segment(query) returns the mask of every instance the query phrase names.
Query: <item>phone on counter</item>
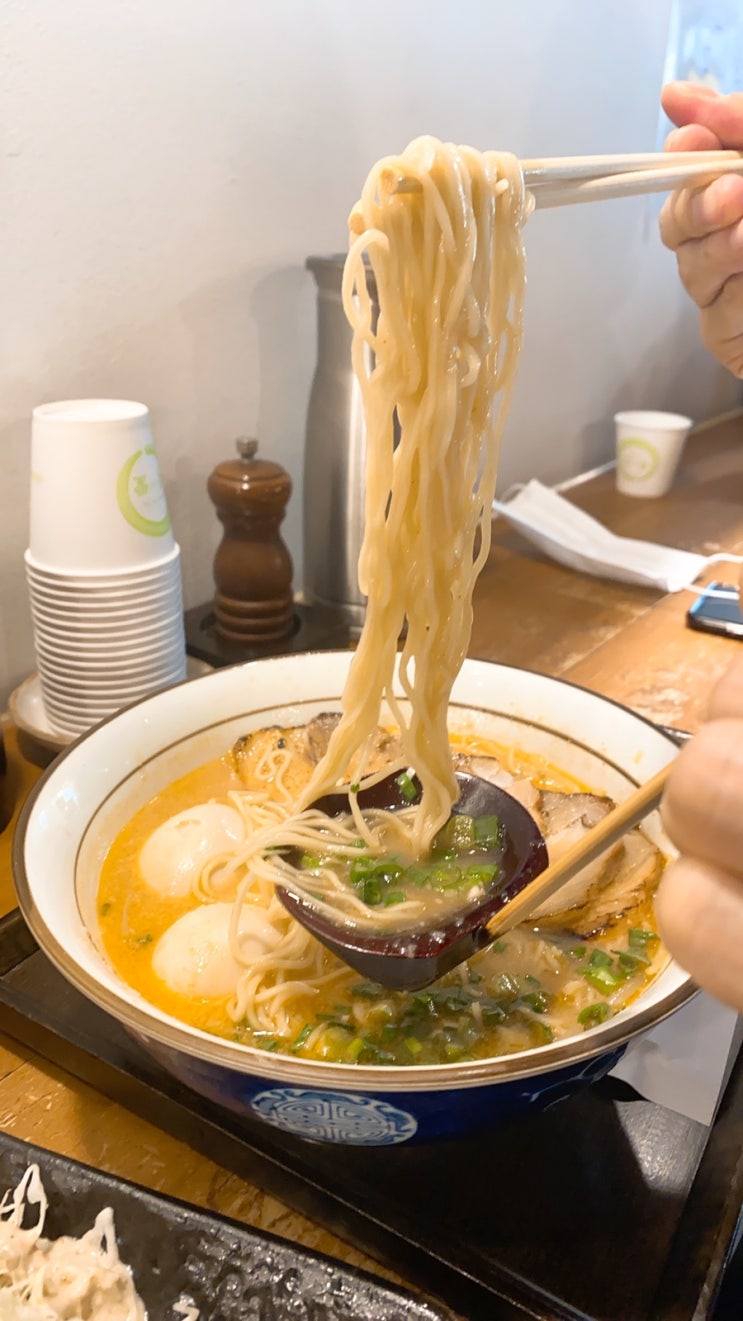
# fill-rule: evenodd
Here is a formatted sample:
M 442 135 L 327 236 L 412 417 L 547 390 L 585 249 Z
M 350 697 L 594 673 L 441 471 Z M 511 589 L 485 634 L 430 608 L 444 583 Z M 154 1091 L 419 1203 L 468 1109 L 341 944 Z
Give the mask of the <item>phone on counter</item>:
M 687 612 L 686 622 L 692 628 L 734 638 L 743 639 L 743 615 L 741 611 L 738 587 L 713 581 L 700 595 Z

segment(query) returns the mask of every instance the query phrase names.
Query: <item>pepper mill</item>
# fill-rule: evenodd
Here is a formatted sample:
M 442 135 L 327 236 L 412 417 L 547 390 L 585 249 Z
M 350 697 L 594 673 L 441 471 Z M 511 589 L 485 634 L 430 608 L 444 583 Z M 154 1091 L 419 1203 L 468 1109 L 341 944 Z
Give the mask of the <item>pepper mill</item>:
M 207 490 L 225 530 L 215 556 L 213 570 L 216 589 L 214 607 L 216 632 L 225 639 L 254 645 L 283 639 L 294 630 L 294 615 L 292 587 L 293 561 L 279 531 L 293 486 L 288 473 L 278 463 L 256 458 L 258 443 L 253 439 L 239 438 L 236 443 L 238 458 L 219 463 L 208 477 Z

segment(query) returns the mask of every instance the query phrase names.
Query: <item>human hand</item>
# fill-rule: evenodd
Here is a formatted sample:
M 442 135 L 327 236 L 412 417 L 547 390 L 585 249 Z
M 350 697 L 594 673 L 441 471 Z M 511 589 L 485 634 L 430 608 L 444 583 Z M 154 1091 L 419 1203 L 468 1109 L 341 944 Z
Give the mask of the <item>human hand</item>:
M 702 987 L 720 1000 L 743 1012 L 743 656 L 736 661 L 714 689 L 710 700 L 709 719 L 679 756 L 672 769 L 662 807 L 663 825 L 682 856 L 667 867 L 654 903 L 659 932 L 671 953 Z
M 743 378 L 743 177 L 723 174 L 703 188 L 682 187 L 668 197 L 659 215 L 662 242 L 676 254 L 680 277 L 686 289 L 700 309 L 700 327 L 703 343 L 735 375 Z M 676 127 L 667 138 L 666 149 L 672 151 L 714 150 L 724 148 L 743 150 L 743 92 L 724 96 L 705 86 L 688 83 L 669 83 L 663 90 L 661 104 Z

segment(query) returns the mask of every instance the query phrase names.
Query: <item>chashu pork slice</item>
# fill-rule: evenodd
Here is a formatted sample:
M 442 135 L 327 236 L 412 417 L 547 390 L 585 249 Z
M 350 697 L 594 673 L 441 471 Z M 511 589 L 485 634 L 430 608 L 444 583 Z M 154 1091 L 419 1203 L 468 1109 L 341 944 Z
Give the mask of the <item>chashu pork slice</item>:
M 582 936 L 592 935 L 607 928 L 653 893 L 663 869 L 664 855 L 636 828 L 610 849 L 579 872 L 532 915 L 540 925 L 563 927 Z M 551 861 L 556 861 L 591 828 L 600 822 L 613 806 L 611 800 L 588 794 L 564 794 L 544 792 L 541 796 L 539 814 Z
M 399 763 L 404 755 L 400 736 L 379 726 L 376 732 L 373 744 L 366 761 L 364 774 L 375 774 L 386 767 Z M 341 717 L 339 713 L 324 712 L 318 715 L 304 727 L 308 754 L 313 764 L 317 764 L 326 753 L 331 736 L 340 721 Z M 357 778 L 356 771 L 359 761 L 358 757 L 353 757 L 349 767 L 349 783 Z
M 536 819 L 540 792 L 527 776 L 515 776 L 495 757 L 459 754 L 455 754 L 453 761 L 455 771 L 462 771 L 488 781 L 503 789 L 520 802 Z
M 586 834 L 604 818 L 614 805 L 610 799 L 587 793 L 566 793 L 545 790 L 540 793 L 535 816 L 547 843 L 549 863 L 556 862 Z M 540 922 L 583 905 L 596 885 L 600 885 L 605 872 L 623 846 L 621 842 L 583 868 L 535 911 L 532 917 Z
M 281 766 L 283 783 L 292 795 L 298 795 L 308 783 L 315 765 L 308 756 L 304 726 L 291 727 L 269 726 L 243 736 L 234 743 L 231 750 L 232 762 L 243 785 L 252 792 L 265 790 L 268 782 L 275 777 Z M 287 752 L 290 758 L 286 763 Z
M 267 778 L 274 774 L 289 753 L 289 760 L 282 772 L 283 782 L 291 794 L 296 796 L 306 787 L 316 766 L 327 750 L 330 737 L 340 719 L 340 715 L 328 712 L 317 716 L 306 725 L 286 727 L 272 726 L 255 731 L 238 739 L 231 749 L 232 762 L 244 786 L 252 792 L 266 787 Z M 380 728 L 377 732 L 371 752 L 366 763 L 365 773 L 370 774 L 401 761 L 402 747 L 398 736 Z M 353 783 L 358 758 L 351 760 L 348 778 Z
M 593 889 L 582 907 L 563 915 L 563 923 L 571 930 L 584 937 L 592 936 L 608 928 L 654 893 L 665 865 L 665 859 L 661 851 L 636 828 L 623 838 L 621 850 L 603 875 L 599 884 Z

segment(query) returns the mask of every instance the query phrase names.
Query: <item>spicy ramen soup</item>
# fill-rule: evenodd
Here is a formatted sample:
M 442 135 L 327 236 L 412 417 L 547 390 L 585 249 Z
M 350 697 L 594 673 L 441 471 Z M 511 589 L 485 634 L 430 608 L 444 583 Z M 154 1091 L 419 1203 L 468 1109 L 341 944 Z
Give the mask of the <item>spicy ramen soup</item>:
M 98 900 L 99 927 L 107 954 L 122 977 L 159 1009 L 199 1029 L 265 1050 L 342 1063 L 420 1065 L 479 1059 L 517 1052 L 590 1029 L 621 1011 L 663 967 L 667 958 L 654 931 L 652 898 L 665 862 L 661 852 L 638 830 L 573 879 L 531 919 L 422 992 L 391 992 L 362 979 L 292 920 L 275 894 L 270 841 L 286 818 L 323 753 L 337 716 L 320 716 L 303 727 L 262 729 L 241 740 L 225 756 L 183 776 L 141 809 L 114 840 L 103 864 Z M 452 737 L 454 765 L 497 782 L 533 813 L 555 858 L 612 808 L 611 800 L 586 793 L 559 769 L 478 739 Z M 349 866 L 348 885 L 381 904 L 400 882 L 366 866 L 355 879 Z M 380 730 L 370 764 L 380 770 L 398 758 L 396 735 Z M 305 859 L 310 876 L 319 860 Z

